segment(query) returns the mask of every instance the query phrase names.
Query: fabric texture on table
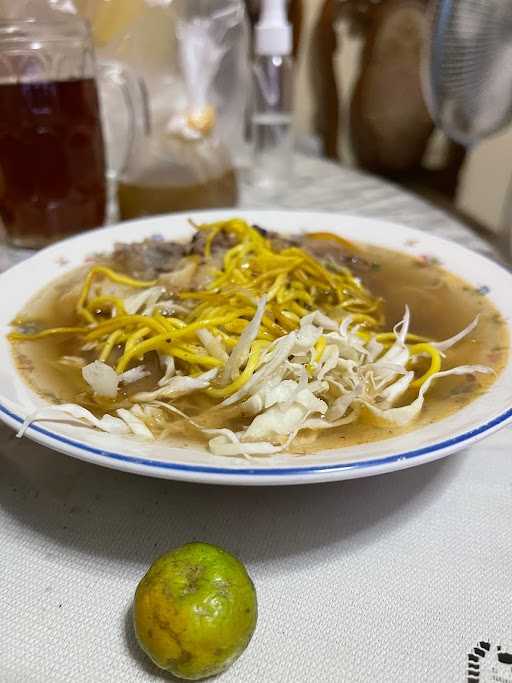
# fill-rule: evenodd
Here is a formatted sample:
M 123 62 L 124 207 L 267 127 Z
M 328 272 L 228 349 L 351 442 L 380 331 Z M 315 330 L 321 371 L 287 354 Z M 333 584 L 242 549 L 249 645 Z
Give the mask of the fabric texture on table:
M 27 441 L 18 441 L 2 427 L 0 511 L 2 550 L 0 557 L 0 681 L 7 683 L 142 682 L 165 680 L 138 649 L 134 641 L 129 610 L 135 587 L 154 557 L 172 547 L 196 539 L 219 544 L 244 560 L 258 590 L 259 618 L 256 634 L 246 653 L 220 680 L 230 683 L 300 683 L 465 681 L 466 654 L 481 640 L 510 641 L 512 543 L 510 531 L 512 472 L 508 455 L 512 430 L 507 429 L 468 451 L 431 464 L 383 476 L 314 486 L 250 489 L 193 485 L 138 477 L 75 461 Z
M 0 426 L 0 683 L 141 683 L 171 680 L 153 667 L 134 642 L 130 608 L 135 587 L 154 557 L 177 545 L 197 539 L 219 544 L 242 558 L 255 582 L 259 601 L 259 621 L 253 641 L 241 659 L 218 680 L 224 683 L 447 683 L 467 681 L 467 656 L 480 641 L 489 641 L 490 653 L 481 663 L 481 682 L 512 681 L 512 672 L 496 660 L 497 645 L 512 651 L 512 533 L 512 468 L 510 427 L 459 454 L 434 463 L 378 477 L 302 487 L 249 488 L 201 486 L 140 477 L 93 466 L 50 451 Z M 298 157 L 293 188 L 272 203 L 243 189 L 241 206 L 345 211 L 400 222 L 457 241 L 494 258 L 494 249 L 449 216 L 388 183 L 326 162 Z M 0 246 L 0 270 L 26 258 L 29 252 Z

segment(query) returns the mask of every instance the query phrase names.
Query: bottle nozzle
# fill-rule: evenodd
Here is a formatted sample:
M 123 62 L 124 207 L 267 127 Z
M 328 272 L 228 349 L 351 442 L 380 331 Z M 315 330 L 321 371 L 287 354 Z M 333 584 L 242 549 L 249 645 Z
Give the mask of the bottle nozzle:
M 280 55 L 282 56 L 291 54 L 292 48 L 292 28 L 287 18 L 287 0 L 263 0 L 260 18 L 255 28 L 255 52 L 259 55 Z

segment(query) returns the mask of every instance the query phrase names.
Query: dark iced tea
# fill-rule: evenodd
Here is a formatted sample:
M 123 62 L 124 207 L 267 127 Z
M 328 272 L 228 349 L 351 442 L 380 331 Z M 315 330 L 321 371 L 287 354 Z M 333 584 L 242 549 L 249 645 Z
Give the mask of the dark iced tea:
M 74 80 L 0 83 L 0 215 L 10 241 L 22 246 L 41 246 L 70 234 L 102 225 L 105 217 L 106 193 L 104 149 L 96 85 L 93 78 Z

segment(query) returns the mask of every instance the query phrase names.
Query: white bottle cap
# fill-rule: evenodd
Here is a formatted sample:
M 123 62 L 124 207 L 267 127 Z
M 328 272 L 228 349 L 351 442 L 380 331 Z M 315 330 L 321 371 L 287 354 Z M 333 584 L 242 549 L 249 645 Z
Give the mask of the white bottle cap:
M 255 51 L 257 55 L 264 56 L 281 56 L 290 55 L 292 51 L 292 28 L 287 19 L 286 6 L 288 0 L 263 0 L 261 13 L 259 21 L 255 28 Z

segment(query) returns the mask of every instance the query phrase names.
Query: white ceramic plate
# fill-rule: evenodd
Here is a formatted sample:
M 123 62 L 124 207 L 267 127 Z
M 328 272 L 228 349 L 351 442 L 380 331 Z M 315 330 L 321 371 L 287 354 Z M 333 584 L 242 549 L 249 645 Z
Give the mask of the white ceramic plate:
M 185 449 L 157 443 L 149 444 L 52 421 L 38 422 L 27 429 L 26 436 L 57 451 L 104 466 L 156 477 L 223 484 L 264 485 L 309 483 L 373 475 L 422 464 L 464 448 L 490 434 L 512 420 L 512 360 L 509 356 L 507 366 L 489 392 L 448 418 L 398 437 L 369 444 L 331 450 L 309 456 L 277 456 L 248 461 L 214 456 L 198 449 Z M 222 210 L 211 212 L 196 212 L 145 219 L 98 230 L 64 241 L 46 249 L 0 276 L 0 419 L 15 429 L 19 428 L 25 417 L 44 402 L 26 387 L 14 367 L 5 335 L 14 316 L 33 295 L 58 275 L 81 264 L 87 255 L 108 250 L 118 241 L 137 241 L 152 235 L 163 235 L 168 239 L 186 239 L 193 233 L 186 220 L 211 221 L 236 215 L 286 234 L 311 230 L 337 232 L 347 238 L 382 246 L 419 256 L 426 255 L 437 257 L 447 269 L 462 277 L 475 288 L 487 287 L 490 298 L 510 325 L 512 318 L 512 275 L 494 263 L 460 246 L 396 224 L 353 216 L 303 212 Z

